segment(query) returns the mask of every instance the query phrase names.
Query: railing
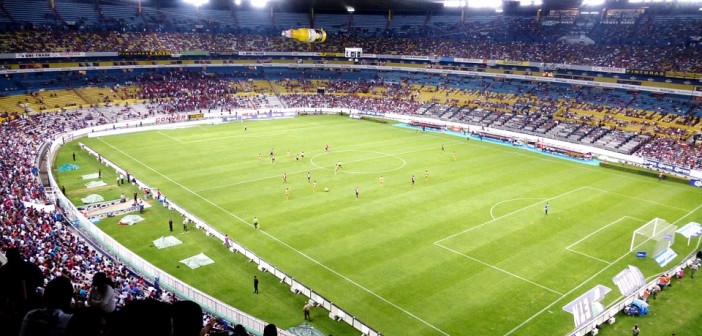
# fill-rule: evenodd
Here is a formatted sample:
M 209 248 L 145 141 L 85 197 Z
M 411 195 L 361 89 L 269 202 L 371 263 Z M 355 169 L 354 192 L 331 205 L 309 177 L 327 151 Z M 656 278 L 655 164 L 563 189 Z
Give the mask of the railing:
M 593 318 L 591 322 L 577 328 L 566 335 L 567 336 L 583 336 L 588 334 L 592 334 L 595 329 L 599 329 L 601 325 L 615 323 L 615 316 L 621 312 L 625 306 L 631 304 L 633 300 L 640 297 L 643 290 L 657 286 L 658 282 L 657 276 L 656 279 L 648 283 L 638 291 L 611 305 L 598 315 Z M 685 266 L 690 258 L 695 258 L 694 252 L 693 252 L 685 258 L 680 263 L 666 271 L 661 273 L 675 274 L 675 271 Z

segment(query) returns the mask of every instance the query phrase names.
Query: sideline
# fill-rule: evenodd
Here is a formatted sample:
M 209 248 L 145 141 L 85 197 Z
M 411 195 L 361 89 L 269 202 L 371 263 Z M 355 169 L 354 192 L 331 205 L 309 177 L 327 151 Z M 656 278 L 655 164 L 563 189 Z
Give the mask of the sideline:
M 343 279 L 359 288 L 369 294 L 373 296 L 413 318 L 425 325 L 435 330 L 443 335 L 450 336 L 449 334 L 414 314 L 403 308 L 347 277 L 320 262 L 301 251 L 295 248 L 274 236 L 264 231 L 259 231 L 262 233 L 277 242 L 302 256 L 312 262 Z M 101 138 L 97 138 L 106 145 L 137 163 L 159 175 L 204 201 L 218 209 L 253 228 L 253 224 L 247 221 L 207 199 L 188 188 L 161 173 L 155 169 L 136 159 L 121 150 L 106 142 Z

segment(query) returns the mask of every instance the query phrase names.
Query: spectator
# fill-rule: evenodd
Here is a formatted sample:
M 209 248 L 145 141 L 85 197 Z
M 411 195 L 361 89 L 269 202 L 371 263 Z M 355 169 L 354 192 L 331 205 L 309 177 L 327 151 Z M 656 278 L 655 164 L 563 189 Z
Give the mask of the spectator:
M 19 334 L 21 336 L 39 336 L 62 335 L 68 326 L 73 314 L 69 313 L 71 307 L 71 303 L 73 295 L 73 287 L 71 281 L 66 277 L 58 276 L 48 283 L 44 292 L 43 299 L 46 308 L 39 308 L 31 310 L 25 316 Z
M 263 336 L 276 336 L 278 335 L 277 330 L 277 326 L 276 328 L 275 324 L 268 324 L 264 327 Z
M 11 334 L 16 334 L 19 328 L 22 319 L 29 310 L 39 307 L 40 299 L 38 289 L 44 284 L 44 277 L 41 271 L 35 264 L 23 260 L 19 248 L 11 248 L 6 251 L 7 263 L 0 268 L 0 322 L 8 328 L 7 331 Z
M 88 306 L 99 308 L 107 313 L 111 313 L 115 311 L 116 305 L 114 285 L 104 272 L 96 272 L 93 277 L 92 285 L 89 292 L 88 299 Z

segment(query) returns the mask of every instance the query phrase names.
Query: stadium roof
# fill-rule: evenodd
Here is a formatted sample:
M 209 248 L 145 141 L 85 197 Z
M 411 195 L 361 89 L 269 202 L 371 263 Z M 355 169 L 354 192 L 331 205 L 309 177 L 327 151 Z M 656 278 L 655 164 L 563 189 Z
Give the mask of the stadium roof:
M 272 6 L 275 10 L 283 12 L 309 12 L 311 7 L 318 12 L 341 12 L 346 13 L 348 7 L 353 7 L 356 12 L 386 12 L 390 10 L 397 12 L 408 12 L 425 13 L 429 11 L 434 12 L 444 10 L 443 2 L 448 0 L 267 0 L 268 7 Z M 543 4 L 542 7 L 552 7 L 567 8 L 579 6 L 583 0 L 535 0 Z M 153 6 L 170 7 L 186 5 L 184 0 L 141 0 L 144 6 Z M 234 0 L 209 0 L 209 4 L 203 5 L 203 8 L 225 8 L 233 6 Z M 260 0 L 240 0 L 240 8 L 251 8 L 251 2 Z M 519 0 L 504 0 L 507 7 L 519 7 Z M 494 4 L 503 0 L 482 0 Z M 121 2 L 127 1 L 133 4 L 135 0 L 117 0 Z
M 605 8 L 648 7 L 661 7 L 667 10 L 673 10 L 680 6 L 699 6 L 702 0 L 99 0 L 108 3 L 120 3 L 132 5 L 138 2 L 147 7 L 167 8 L 189 6 L 186 2 L 207 2 L 201 8 L 218 9 L 230 9 L 240 8 L 246 10 L 254 8 L 252 2 L 267 3 L 262 7 L 267 10 L 271 9 L 277 12 L 309 12 L 313 8 L 316 13 L 347 13 L 347 8 L 352 7 L 356 13 L 386 12 L 390 10 L 396 13 L 403 13 L 425 14 L 429 12 L 459 11 L 461 8 L 446 8 L 443 3 L 450 2 L 459 6 L 468 6 L 468 11 L 477 11 L 489 9 L 476 9 L 471 5 L 482 4 L 488 6 L 492 10 L 501 5 L 504 12 L 525 13 L 535 13 L 536 9 L 548 10 L 553 9 L 566 9 L 580 7 L 595 10 Z M 91 0 L 72 0 L 82 2 Z

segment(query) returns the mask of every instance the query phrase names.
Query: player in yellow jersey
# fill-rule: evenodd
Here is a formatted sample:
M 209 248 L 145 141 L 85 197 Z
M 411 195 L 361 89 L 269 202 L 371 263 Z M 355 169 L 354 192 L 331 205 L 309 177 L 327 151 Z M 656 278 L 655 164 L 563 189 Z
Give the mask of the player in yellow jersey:
M 429 174 L 428 170 L 425 170 L 424 175 L 425 182 L 428 182 L 429 178 Z
M 381 175 L 379 178 L 379 186 L 382 187 L 384 186 L 384 177 Z

